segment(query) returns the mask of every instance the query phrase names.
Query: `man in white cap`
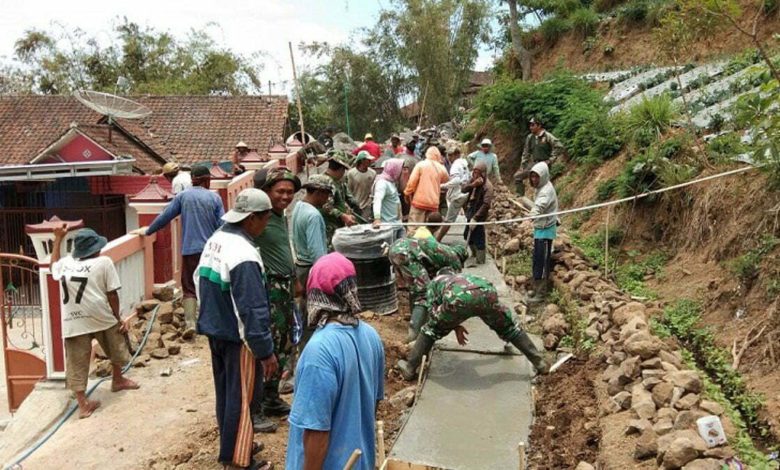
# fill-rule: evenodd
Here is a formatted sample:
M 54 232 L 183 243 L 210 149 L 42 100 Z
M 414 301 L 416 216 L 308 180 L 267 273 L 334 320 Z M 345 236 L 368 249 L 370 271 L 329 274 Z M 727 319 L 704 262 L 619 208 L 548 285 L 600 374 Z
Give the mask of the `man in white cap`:
M 175 195 L 183 191 L 192 187 L 192 180 L 190 172 L 186 171 L 182 171 L 180 165 L 175 162 L 168 162 L 163 166 L 162 171 L 164 178 L 170 182 L 172 186 L 173 194 Z
M 484 162 L 485 166 L 487 169 L 487 176 L 493 183 L 497 183 L 501 181 L 499 166 L 496 154 L 492 151 L 493 147 L 492 141 L 486 138 L 481 141 L 479 150 L 471 153 L 467 156 L 471 169 L 479 162 Z
M 231 160 L 232 164 L 232 170 L 234 175 L 238 175 L 243 173 L 245 169 L 241 162 L 245 159 L 250 152 L 248 145 L 245 142 L 241 141 L 236 144 Z
M 264 268 L 261 256 L 252 241 L 265 230 L 270 218 L 272 204 L 267 194 L 260 189 L 248 188 L 240 192 L 232 209 L 221 217 L 225 224 L 208 239 L 195 274 L 195 280 L 200 300 L 200 314 L 198 320 L 198 332 L 208 337 L 216 395 L 217 418 L 220 437 L 219 461 L 226 469 L 243 468 L 268 468 L 268 463 L 253 463 L 253 429 L 250 406 L 255 386 L 255 359 L 261 361 L 263 376 L 267 380 L 273 377 L 278 367 L 271 328 L 269 299 L 263 273 Z

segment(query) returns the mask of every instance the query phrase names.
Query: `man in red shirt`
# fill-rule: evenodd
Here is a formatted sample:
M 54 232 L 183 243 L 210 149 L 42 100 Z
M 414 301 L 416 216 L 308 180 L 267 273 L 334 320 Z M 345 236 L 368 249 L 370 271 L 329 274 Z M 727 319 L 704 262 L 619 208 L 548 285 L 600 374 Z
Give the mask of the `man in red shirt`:
M 367 133 L 364 138 L 364 143 L 360 146 L 352 151 L 353 155 L 357 155 L 361 151 L 365 150 L 371 155 L 374 160 L 379 158 L 381 154 L 381 149 L 379 145 L 375 142 L 372 133 Z
M 394 134 L 391 138 L 391 145 L 388 147 L 396 156 L 404 154 L 406 152 L 406 148 L 402 145 L 400 136 Z

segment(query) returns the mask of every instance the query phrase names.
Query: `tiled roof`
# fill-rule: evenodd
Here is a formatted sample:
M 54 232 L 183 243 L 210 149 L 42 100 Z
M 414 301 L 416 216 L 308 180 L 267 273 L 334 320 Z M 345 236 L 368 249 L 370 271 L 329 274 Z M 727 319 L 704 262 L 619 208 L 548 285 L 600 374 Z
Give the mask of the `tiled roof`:
M 142 121 L 118 120 L 117 124 L 130 135 L 138 138 L 138 143 L 124 136 L 119 146 L 122 154 L 129 153 L 139 161 L 138 166 L 148 172 L 163 162 L 153 157 L 155 153 L 164 159 L 190 164 L 196 162 L 229 159 L 237 141 L 243 140 L 264 157 L 272 139 L 281 140 L 285 129 L 288 102 L 285 96 L 141 96 L 132 98 L 152 109 L 153 113 Z M 0 96 L 0 165 L 27 163 L 61 136 L 74 121 L 97 141 L 101 135 L 93 135 L 88 126 L 105 122 L 105 118 L 80 104 L 75 98 L 64 96 Z
M 165 162 L 156 154 L 148 150 L 141 144 L 118 129 L 112 129 L 109 141 L 109 126 L 104 124 L 92 125 L 87 125 L 79 124 L 78 129 L 91 138 L 98 144 L 118 156 L 131 156 L 135 158 L 136 162 L 134 166 L 140 169 L 145 173 L 152 173 L 161 167 Z

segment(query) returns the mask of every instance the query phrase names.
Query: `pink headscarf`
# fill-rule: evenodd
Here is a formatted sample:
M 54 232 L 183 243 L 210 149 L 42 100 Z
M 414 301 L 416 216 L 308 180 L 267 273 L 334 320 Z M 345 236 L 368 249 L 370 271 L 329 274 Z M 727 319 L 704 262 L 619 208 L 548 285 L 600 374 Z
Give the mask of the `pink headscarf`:
M 348 325 L 357 325 L 358 321 L 356 315 L 362 311 L 358 297 L 358 293 L 355 268 L 351 261 L 338 252 L 333 252 L 318 259 L 310 270 L 307 285 L 307 309 L 308 325 L 313 326 L 323 326 L 331 318 L 336 318 L 340 323 Z
M 393 183 L 397 182 L 401 175 L 403 166 L 404 160 L 399 158 L 391 158 L 385 162 L 382 173 L 378 176 L 381 178 Z
M 432 160 L 436 161 L 440 163 L 444 163 L 440 152 L 437 147 L 433 146 L 432 146 L 427 149 L 425 156 L 427 160 Z

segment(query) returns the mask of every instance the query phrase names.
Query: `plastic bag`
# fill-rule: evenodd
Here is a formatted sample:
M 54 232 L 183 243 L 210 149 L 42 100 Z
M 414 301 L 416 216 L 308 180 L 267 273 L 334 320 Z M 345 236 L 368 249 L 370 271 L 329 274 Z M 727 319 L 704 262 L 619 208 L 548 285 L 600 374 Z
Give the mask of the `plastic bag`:
M 336 229 L 332 241 L 334 249 L 348 258 L 355 259 L 374 259 L 384 257 L 385 248 L 394 242 L 395 236 L 396 228 L 383 226 L 375 230 L 370 223 Z

